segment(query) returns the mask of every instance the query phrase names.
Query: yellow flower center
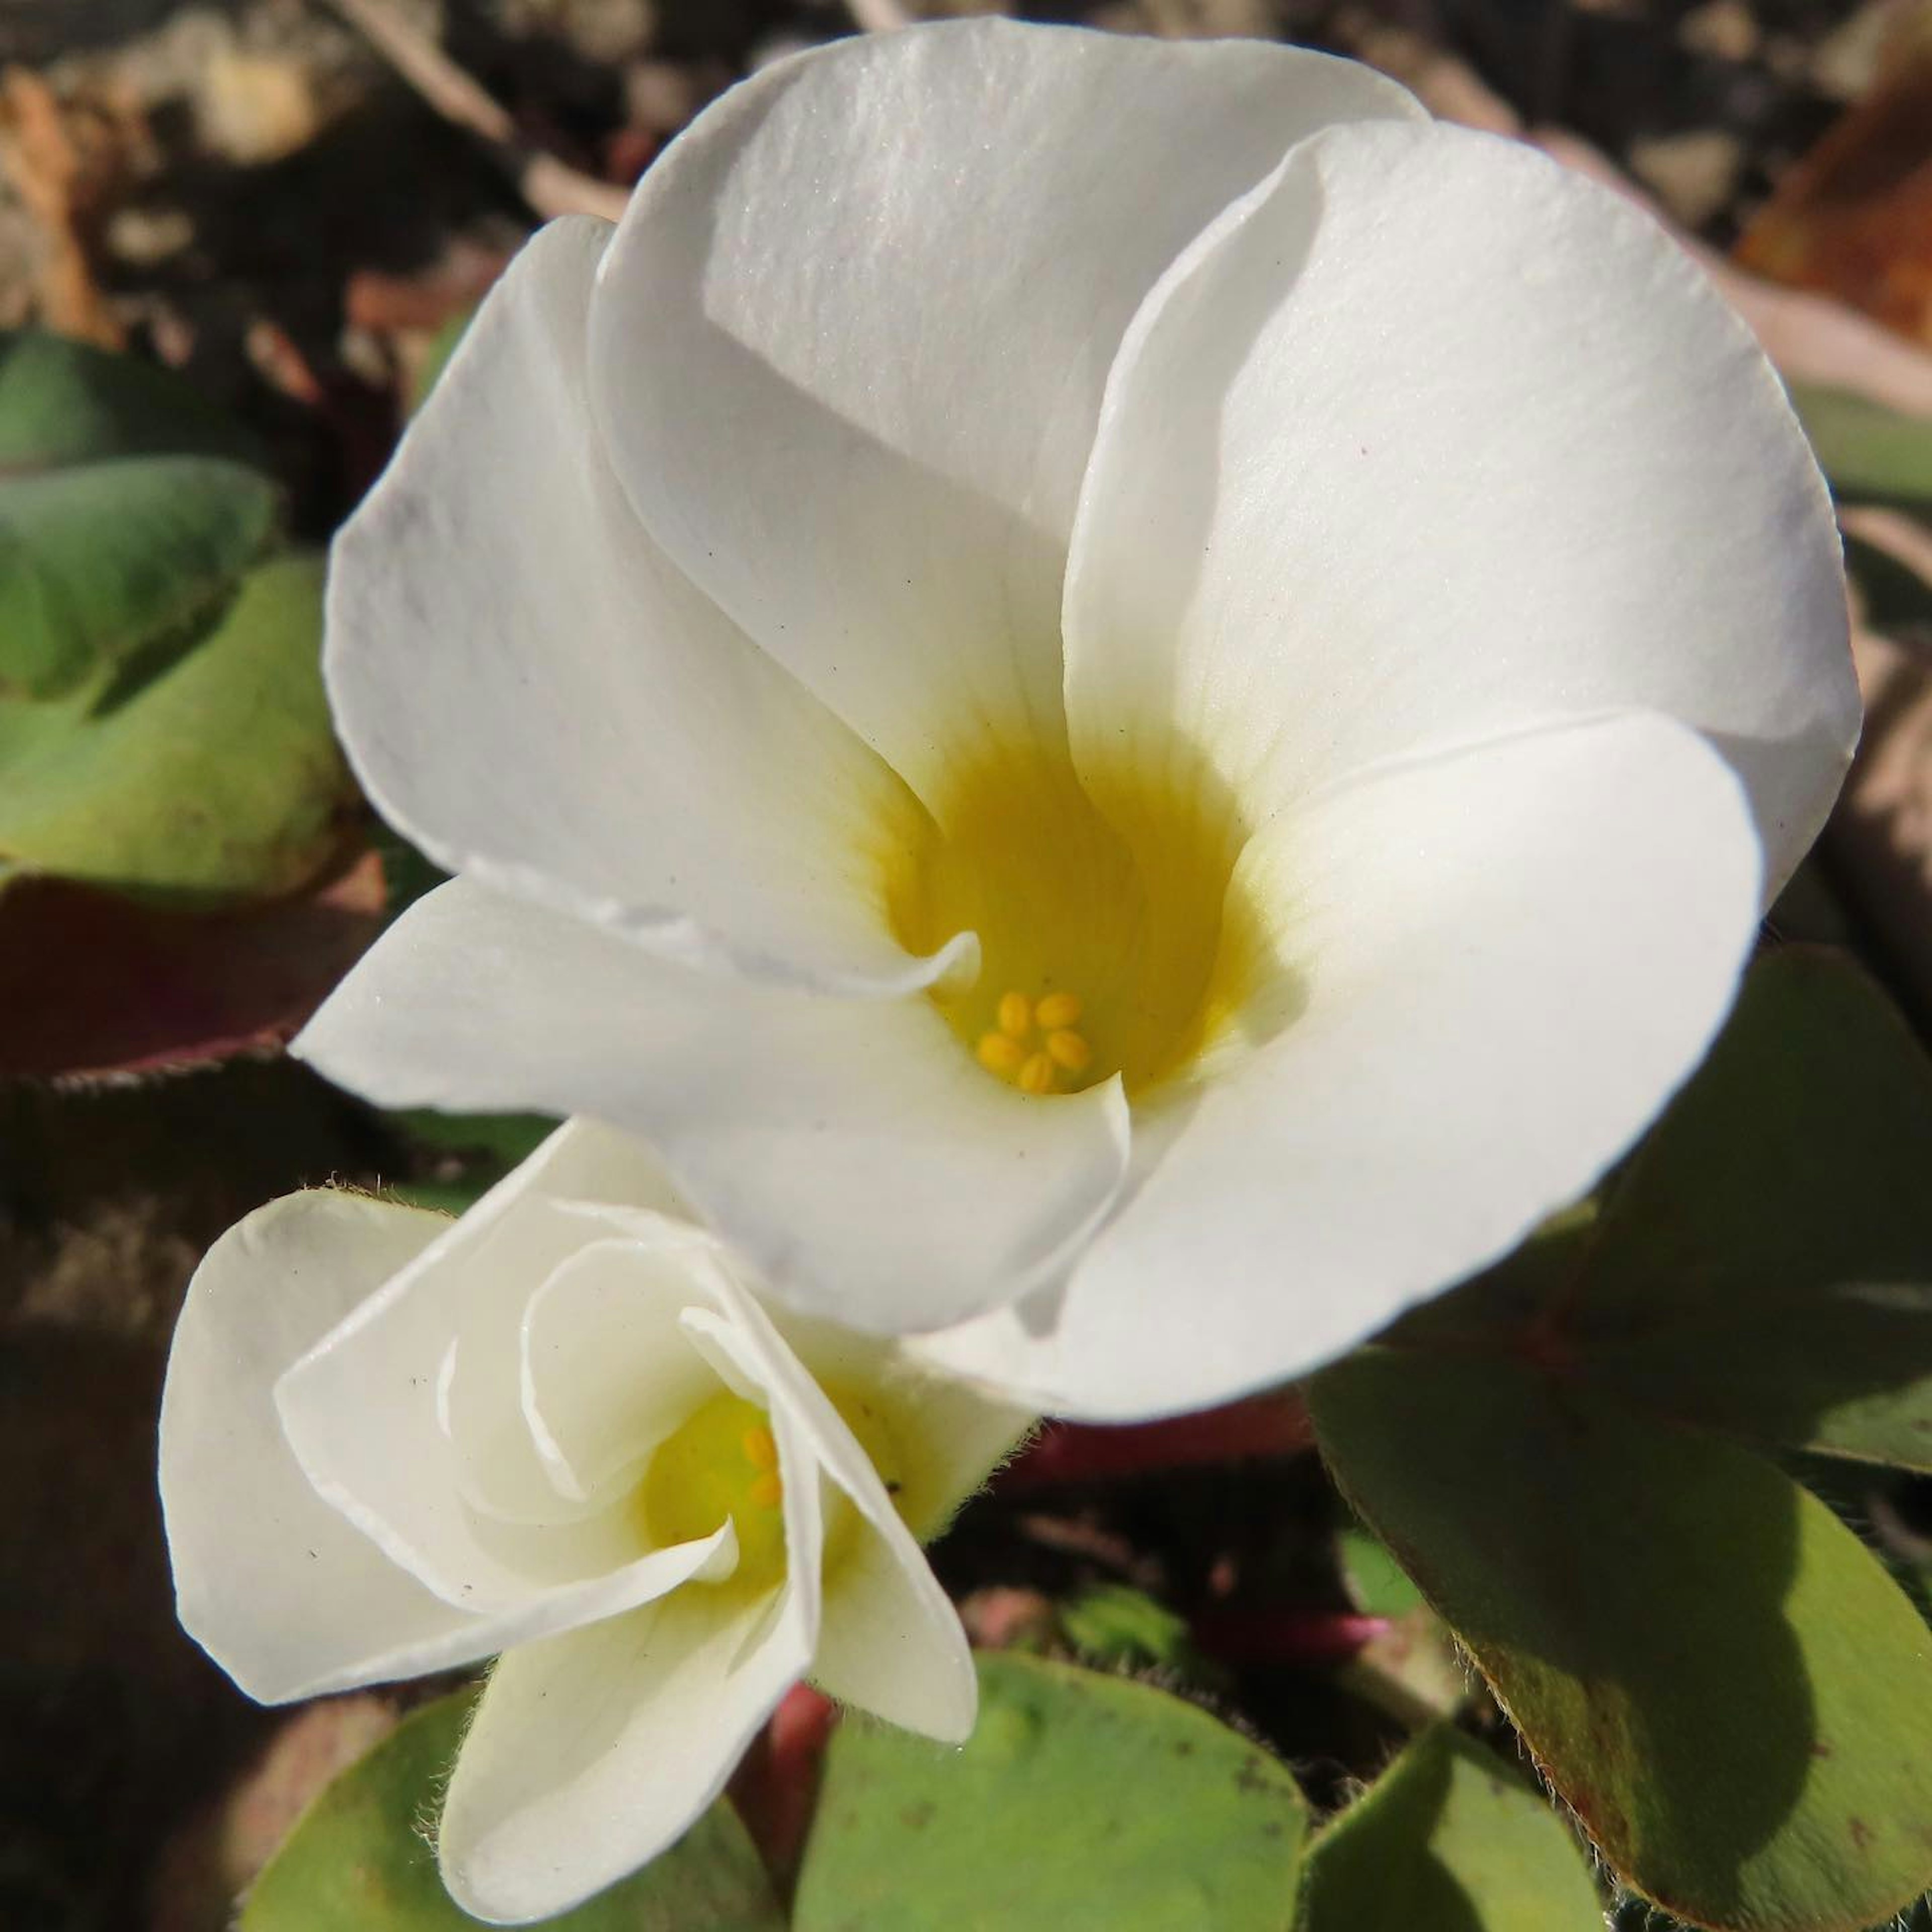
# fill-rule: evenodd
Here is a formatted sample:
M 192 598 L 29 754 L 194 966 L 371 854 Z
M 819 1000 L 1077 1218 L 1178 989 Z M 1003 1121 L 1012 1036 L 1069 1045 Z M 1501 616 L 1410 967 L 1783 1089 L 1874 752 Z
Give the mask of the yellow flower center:
M 725 1392 L 702 1404 L 656 1449 L 633 1500 L 640 1526 L 649 1542 L 663 1546 L 708 1538 L 728 1519 L 736 1530 L 740 1559 L 729 1582 L 747 1591 L 763 1592 L 782 1580 L 787 1562 L 783 1512 L 784 1488 L 777 1444 L 764 1408 Z M 898 1442 L 876 1406 L 855 1392 L 828 1388 L 826 1393 L 871 1460 L 890 1494 L 896 1497 L 902 1487 Z M 860 1526 L 857 1513 L 842 1494 L 828 1489 L 823 1570 L 828 1574 L 848 1551 Z
M 1262 923 L 1234 877 L 1248 831 L 1222 784 L 1198 757 L 1176 744 L 1156 758 L 1078 773 L 1065 753 L 1033 748 L 996 752 L 961 762 L 929 814 L 914 807 L 891 842 L 884 883 L 886 914 L 897 938 L 913 952 L 931 952 L 962 929 L 980 934 L 983 969 L 973 986 L 936 988 L 932 998 L 980 1066 L 1028 1094 L 1073 1093 L 1120 1073 L 1131 1094 L 1179 1074 L 1227 1026 L 1265 976 L 1268 952 Z

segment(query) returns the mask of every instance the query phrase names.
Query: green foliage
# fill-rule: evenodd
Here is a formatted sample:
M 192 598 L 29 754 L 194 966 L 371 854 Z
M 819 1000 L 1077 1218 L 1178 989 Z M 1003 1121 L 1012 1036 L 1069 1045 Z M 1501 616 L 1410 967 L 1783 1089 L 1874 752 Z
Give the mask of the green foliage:
M 1644 1147 L 1610 1201 L 1577 1282 L 1574 1346 L 1591 1376 L 1634 1403 L 1779 1444 L 1932 1470 L 1932 1069 L 1894 1010 L 1850 963 L 1832 955 L 1792 952 L 1772 956 L 1752 975 L 1734 1021 L 1696 1078 Z
M 408 1204 L 460 1214 L 537 1148 L 560 1124 L 552 1116 L 518 1113 L 460 1114 L 425 1108 L 397 1110 L 382 1117 L 409 1142 L 436 1156 L 437 1166 L 434 1177 L 398 1184 L 391 1190 Z
M 1932 1645 L 1918 1615 L 1868 1552 L 1830 1511 L 1774 1467 L 1716 1435 L 1633 1417 L 1575 1381 L 1508 1360 L 1372 1348 L 1318 1376 L 1310 1394 L 1316 1426 L 1340 1484 L 1459 1635 L 1555 1784 L 1612 1864 L 1636 1888 L 1692 1923 L 1761 1932 L 1856 1932 L 1900 1908 L 1932 1880 Z
M 289 556 L 257 567 L 213 629 L 149 676 L 115 680 L 58 702 L 0 704 L 0 885 L 23 874 L 54 876 L 177 904 L 208 905 L 290 891 L 308 882 L 338 848 L 352 788 L 332 738 L 319 672 L 320 562 Z
M 1094 1664 L 1118 1668 L 1156 1668 L 1197 1675 L 1200 1663 L 1185 1618 L 1139 1590 L 1122 1584 L 1102 1583 L 1089 1586 L 1058 1606 L 1059 1621 L 1069 1642 L 1082 1656 Z
M 32 332 L 0 335 L 0 886 L 27 877 L 62 880 L 170 905 L 204 908 L 286 893 L 307 884 L 341 850 L 342 820 L 355 795 L 331 733 L 319 672 L 320 566 L 306 559 L 262 560 L 274 539 L 278 491 L 250 461 L 252 443 L 176 377 L 134 360 Z
M 434 1796 L 446 1778 L 472 1704 L 471 1693 L 444 1698 L 413 1714 L 373 1751 L 337 1778 L 308 1810 L 252 1889 L 240 1918 L 239 1932 L 466 1932 L 476 1924 L 449 1900 L 440 1877 L 428 1830 Z M 734 1814 L 721 1802 L 676 1846 L 638 1874 L 545 1924 L 568 1932 L 776 1932 L 784 1923 L 757 1853 Z
M 1436 1726 L 1416 1738 L 1369 1792 L 1318 1834 L 1309 1852 L 1298 1932 L 1602 1932 L 1603 1911 L 1588 1862 L 1571 1832 L 1544 1798 L 1488 1751 L 1447 1726 Z
M 796 1932 L 1006 1932 L 1034 1926 L 1064 1932 L 1130 1932 L 1130 1928 L 1211 1927 L 1217 1932 L 1281 1932 L 1295 1889 L 1306 1814 L 1292 1778 L 1275 1760 L 1197 1708 L 1144 1685 L 1022 1656 L 992 1654 L 979 1659 L 982 1705 L 974 1735 L 962 1750 L 848 1718 L 835 1736 L 796 1902 Z
M 0 475 L 0 698 L 49 699 L 73 693 L 104 669 L 118 668 L 175 638 L 216 607 L 266 546 L 275 520 L 276 490 L 261 474 L 230 460 L 197 456 L 112 458 L 50 472 Z
M 1822 467 L 1840 496 L 1922 506 L 1932 506 L 1932 423 L 1899 412 L 1851 392 L 1809 383 L 1788 384 L 1791 398 Z
M 1410 1341 L 1533 1350 L 1630 1404 L 1677 1420 L 1710 1424 L 1769 1444 L 1932 1470 L 1932 1067 L 1877 988 L 1841 956 L 1792 948 L 1770 956 L 1750 973 L 1731 1025 L 1588 1222 L 1537 1243 L 1479 1283 L 1404 1323 L 1397 1334 Z
M 1338 1567 L 1352 1603 L 1364 1615 L 1395 1618 L 1410 1614 L 1424 1602 L 1420 1592 L 1386 1546 L 1359 1525 L 1346 1525 L 1337 1532 L 1336 1540 Z
M 212 406 L 189 384 L 158 368 L 55 335 L 32 330 L 0 333 L 0 472 L 16 475 L 112 457 L 188 454 L 226 458 L 260 467 L 261 452 L 252 437 Z

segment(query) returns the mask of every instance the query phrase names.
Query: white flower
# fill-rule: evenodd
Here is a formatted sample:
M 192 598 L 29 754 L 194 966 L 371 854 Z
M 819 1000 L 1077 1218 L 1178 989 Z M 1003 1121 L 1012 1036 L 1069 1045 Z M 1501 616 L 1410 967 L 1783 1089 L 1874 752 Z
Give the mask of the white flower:
M 1698 272 L 1640 212 L 1522 147 L 1428 123 L 1409 97 L 1361 68 L 1275 46 L 1159 43 L 980 20 L 841 44 L 771 68 L 711 107 L 646 175 L 621 226 L 555 224 L 517 260 L 334 557 L 326 673 L 349 751 L 381 811 L 459 877 L 396 927 L 310 1026 L 300 1049 L 335 1078 L 382 1100 L 584 1112 L 640 1132 L 790 1301 L 886 1332 L 969 1326 L 936 1348 L 952 1364 L 1064 1412 L 1118 1417 L 1185 1408 L 1308 1370 L 1506 1250 L 1618 1156 L 1700 1057 L 1727 1006 L 1761 907 L 1820 826 L 1857 729 L 1835 535 L 1825 490 L 1768 365 Z
M 247 1692 L 272 1702 L 465 1664 L 500 1652 L 451 1781 L 438 1840 L 444 1878 L 458 1903 L 484 1919 L 515 1922 L 560 1912 L 668 1846 L 710 1802 L 785 1690 L 806 1673 L 830 1695 L 938 1738 L 960 1740 L 972 1727 L 976 1686 L 962 1629 L 918 1548 L 1012 1445 L 1027 1418 L 910 1370 L 898 1346 L 763 1310 L 726 1250 L 691 1221 L 652 1156 L 603 1129 L 573 1122 L 459 1221 L 344 1192 L 308 1192 L 270 1203 L 222 1237 L 195 1276 L 172 1350 L 160 1421 L 160 1484 L 182 1623 Z

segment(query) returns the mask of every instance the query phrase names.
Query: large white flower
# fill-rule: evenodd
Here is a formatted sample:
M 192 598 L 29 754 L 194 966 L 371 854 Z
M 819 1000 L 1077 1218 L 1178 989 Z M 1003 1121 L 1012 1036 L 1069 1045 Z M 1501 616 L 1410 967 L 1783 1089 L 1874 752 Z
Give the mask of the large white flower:
M 892 1721 L 952 1741 L 970 1730 L 977 1690 L 962 1629 L 918 1548 L 1012 1445 L 1026 1418 L 919 1374 L 898 1346 L 764 1310 L 727 1250 L 692 1221 L 652 1156 L 602 1128 L 572 1123 L 461 1220 L 338 1192 L 298 1193 L 256 1210 L 214 1245 L 194 1279 L 173 1343 L 160 1418 L 160 1484 L 182 1622 L 248 1693 L 271 1702 L 452 1667 L 500 1652 L 451 1780 L 438 1838 L 444 1877 L 460 1904 L 494 1922 L 559 1912 L 664 1850 L 715 1797 L 751 1737 L 799 1678 Z
M 1816 834 L 1857 728 L 1834 532 L 1825 492 L 1771 369 L 1699 273 L 1643 216 L 1529 151 L 1430 123 L 1400 89 L 1351 64 L 1252 43 L 1174 45 L 979 20 L 838 44 L 769 69 L 708 110 L 649 172 L 621 225 L 555 224 L 516 261 L 334 558 L 326 671 L 345 742 L 382 811 L 460 876 L 404 920 L 314 1022 L 299 1049 L 340 1081 L 386 1101 L 577 1110 L 640 1131 L 791 1301 L 885 1331 L 968 1327 L 936 1347 L 946 1360 L 1067 1412 L 1118 1416 L 1183 1408 L 1308 1369 L 1506 1250 L 1621 1152 L 1701 1054 L 1729 1002 L 1761 904 Z

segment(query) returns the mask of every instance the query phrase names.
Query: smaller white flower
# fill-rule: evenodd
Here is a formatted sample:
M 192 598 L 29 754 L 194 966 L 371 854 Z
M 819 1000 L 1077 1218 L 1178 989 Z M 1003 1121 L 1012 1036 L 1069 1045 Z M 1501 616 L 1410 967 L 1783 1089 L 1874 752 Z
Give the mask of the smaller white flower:
M 262 1207 L 218 1241 L 194 1276 L 174 1342 L 160 1415 L 160 1479 L 182 1623 L 247 1693 L 270 1703 L 456 1666 L 501 1652 L 451 1780 L 439 1838 L 445 1882 L 465 1910 L 497 1923 L 562 1912 L 668 1847 L 712 1800 L 780 1697 L 800 1678 L 890 1721 L 953 1742 L 971 1729 L 976 1688 L 963 1630 L 919 1550 L 1022 1432 L 1024 1415 L 916 1372 L 897 1346 L 764 1308 L 729 1251 L 694 1221 L 650 1154 L 608 1130 L 572 1122 L 460 1221 L 340 1192 L 305 1192 Z

